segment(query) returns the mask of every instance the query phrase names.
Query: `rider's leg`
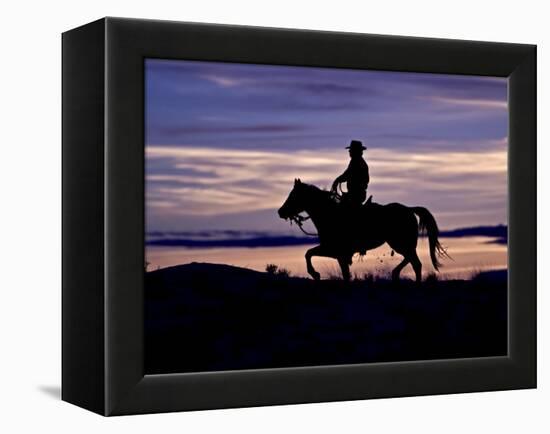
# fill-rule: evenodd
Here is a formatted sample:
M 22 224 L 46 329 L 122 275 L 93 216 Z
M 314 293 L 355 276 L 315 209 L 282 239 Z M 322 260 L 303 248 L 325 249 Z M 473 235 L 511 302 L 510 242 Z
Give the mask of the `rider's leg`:
M 362 212 L 362 205 L 365 199 L 366 195 L 364 191 L 359 190 L 350 193 L 350 202 L 351 204 L 349 208 L 351 216 L 350 217 L 350 223 L 354 229 L 355 235 L 354 239 L 361 239 L 364 222 Z M 360 248 L 359 253 L 363 257 L 366 253 L 366 248 Z
M 357 193 L 357 195 L 358 203 L 363 204 L 365 201 L 367 195 L 366 192 L 366 188 L 364 191 L 362 190 Z

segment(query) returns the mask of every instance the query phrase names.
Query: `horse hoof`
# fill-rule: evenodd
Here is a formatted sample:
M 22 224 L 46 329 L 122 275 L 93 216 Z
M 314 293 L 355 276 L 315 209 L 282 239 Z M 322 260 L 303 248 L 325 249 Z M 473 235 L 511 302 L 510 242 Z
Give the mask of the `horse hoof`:
M 315 272 L 317 271 L 310 273 L 314 280 L 319 281 L 321 277 L 319 272 Z

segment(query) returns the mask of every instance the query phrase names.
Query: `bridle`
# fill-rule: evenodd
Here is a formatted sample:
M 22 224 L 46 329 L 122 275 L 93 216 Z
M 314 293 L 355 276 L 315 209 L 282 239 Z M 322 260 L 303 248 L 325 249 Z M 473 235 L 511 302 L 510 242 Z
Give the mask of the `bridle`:
M 296 223 L 296 224 L 303 233 L 308 236 L 318 237 L 318 233 L 313 233 L 306 231 L 303 227 L 303 223 L 312 218 L 308 215 L 306 216 L 302 216 L 299 213 L 289 218 L 291 224 L 292 226 L 292 222 Z M 337 200 L 338 201 L 341 199 L 342 195 L 337 192 L 331 192 L 331 194 L 332 198 Z
M 290 216 L 291 226 L 294 221 L 296 224 L 302 232 L 306 235 L 311 236 L 318 237 L 318 233 L 313 233 L 306 231 L 303 227 L 303 223 L 311 218 L 310 216 L 303 216 L 299 214 L 296 215 L 291 217 Z

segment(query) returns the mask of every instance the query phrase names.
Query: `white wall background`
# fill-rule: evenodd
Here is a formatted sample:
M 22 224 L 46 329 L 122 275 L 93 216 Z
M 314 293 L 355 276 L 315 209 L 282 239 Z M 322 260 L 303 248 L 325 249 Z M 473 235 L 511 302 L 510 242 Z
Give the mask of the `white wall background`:
M 200 432 L 277 433 L 392 432 L 449 433 L 478 432 L 549 432 L 548 406 L 550 394 L 548 294 L 549 278 L 544 274 L 549 258 L 548 249 L 539 248 L 539 389 L 535 390 L 378 400 L 156 415 L 105 419 L 60 401 L 60 297 L 61 121 L 61 32 L 106 15 L 145 18 L 403 35 L 530 43 L 539 45 L 539 246 L 550 243 L 550 232 L 544 223 L 550 217 L 548 204 L 543 202 L 550 186 L 548 138 L 550 60 L 545 48 L 550 44 L 547 13 L 544 2 L 528 0 L 520 2 L 492 1 L 346 1 L 247 1 L 243 0 L 179 2 L 162 0 L 134 1 L 97 0 L 84 2 L 51 0 L 39 2 L 4 2 L 1 7 L 0 105 L 1 109 L 0 205 L 0 289 L 0 431 L 6 433 L 51 431 L 62 432 Z

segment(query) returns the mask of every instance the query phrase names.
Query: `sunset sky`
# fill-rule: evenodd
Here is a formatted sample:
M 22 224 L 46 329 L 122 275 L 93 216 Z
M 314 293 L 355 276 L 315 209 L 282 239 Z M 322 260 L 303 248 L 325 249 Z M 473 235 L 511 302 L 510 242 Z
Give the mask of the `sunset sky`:
M 430 209 L 443 229 L 483 225 L 506 224 L 507 183 L 507 80 L 503 78 L 354 70 L 147 59 L 146 67 L 146 231 L 266 230 L 290 232 L 289 224 L 279 219 L 276 212 L 292 188 L 294 178 L 326 188 L 347 166 L 349 159 L 345 146 L 353 139 L 361 140 L 368 148 L 364 156 L 370 167 L 371 181 L 368 192 L 378 203 L 399 202 L 412 206 L 424 206 Z

